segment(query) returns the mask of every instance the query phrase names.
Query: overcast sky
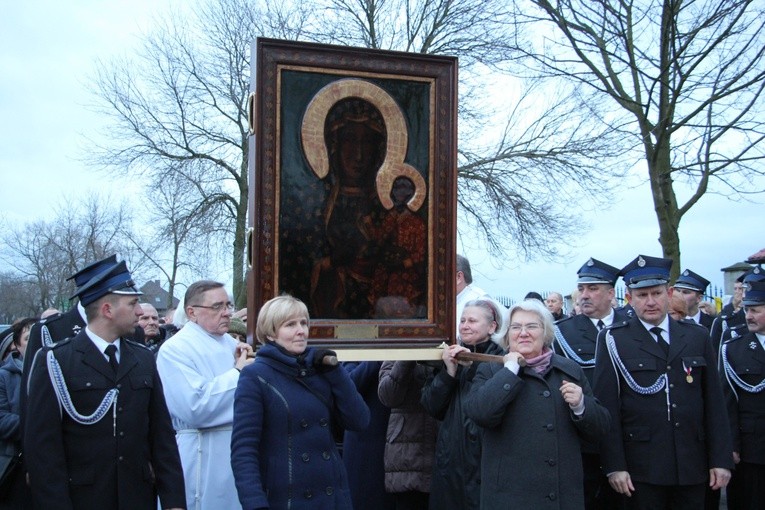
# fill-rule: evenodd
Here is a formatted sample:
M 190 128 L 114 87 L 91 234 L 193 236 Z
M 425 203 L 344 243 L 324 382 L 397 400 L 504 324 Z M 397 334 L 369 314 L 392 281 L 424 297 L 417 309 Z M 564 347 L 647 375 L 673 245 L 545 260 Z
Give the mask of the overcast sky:
M 87 148 L 84 137 L 96 138 L 105 127 L 103 120 L 85 108 L 93 100 L 87 89 L 96 61 L 132 52 L 139 45 L 141 33 L 149 29 L 154 15 L 168 7 L 167 0 L 79 0 L 75 2 L 29 0 L 22 2 L 5 2 L 0 20 L 0 122 L 0 217 L 14 224 L 50 217 L 63 196 L 71 198 L 97 190 L 118 196 L 128 190 L 135 194 L 141 184 L 96 173 L 81 161 Z M 610 207 L 597 213 L 585 212 L 579 217 L 582 234 L 573 246 L 561 246 L 558 252 L 570 254 L 563 263 L 525 263 L 508 254 L 501 271 L 484 253 L 474 248 L 474 240 L 464 232 L 457 251 L 468 255 L 472 263 L 475 282 L 489 292 L 519 299 L 529 290 L 570 292 L 575 286 L 577 269 L 591 256 L 621 268 L 639 254 L 661 256 L 657 224 L 647 182 L 634 176 L 612 199 Z M 735 202 L 709 194 L 682 220 L 681 231 L 682 264 L 721 286 L 721 268 L 743 260 L 765 246 L 762 223 L 765 197 L 758 198 L 759 203 Z M 588 204 L 565 204 L 574 213 L 591 210 Z

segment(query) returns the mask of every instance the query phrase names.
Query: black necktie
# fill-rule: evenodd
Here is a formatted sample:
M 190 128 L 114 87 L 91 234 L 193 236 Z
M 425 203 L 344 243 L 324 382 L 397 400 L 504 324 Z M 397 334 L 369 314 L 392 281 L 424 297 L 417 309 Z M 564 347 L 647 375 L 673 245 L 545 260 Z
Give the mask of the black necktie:
M 604 322 L 600 319 L 599 319 L 596 325 L 599 332 L 600 331 L 605 327 L 605 326 Z
M 116 375 L 118 368 L 118 363 L 116 354 L 117 352 L 117 347 L 111 343 L 105 350 L 105 353 L 108 357 L 109 363 L 113 370 Z
M 662 335 L 662 328 L 654 327 L 649 330 L 656 335 L 659 346 L 661 347 L 667 357 L 669 351 L 669 345 L 665 339 Z

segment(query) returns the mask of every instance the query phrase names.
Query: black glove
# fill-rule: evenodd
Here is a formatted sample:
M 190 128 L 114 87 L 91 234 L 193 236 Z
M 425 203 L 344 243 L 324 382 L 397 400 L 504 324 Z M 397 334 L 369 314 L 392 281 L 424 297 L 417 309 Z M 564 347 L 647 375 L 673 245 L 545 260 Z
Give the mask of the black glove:
M 318 373 L 325 373 L 335 369 L 340 365 L 336 358 L 338 356 L 334 350 L 319 348 L 314 350 L 313 357 L 313 366 Z M 333 357 L 330 363 L 324 360 L 325 357 Z

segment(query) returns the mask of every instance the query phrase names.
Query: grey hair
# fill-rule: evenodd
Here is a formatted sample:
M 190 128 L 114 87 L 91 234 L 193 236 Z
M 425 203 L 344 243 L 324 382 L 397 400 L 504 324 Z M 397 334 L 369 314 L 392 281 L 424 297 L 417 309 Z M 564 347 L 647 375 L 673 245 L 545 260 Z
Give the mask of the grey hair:
M 524 311 L 536 314 L 539 318 L 543 328 L 544 342 L 544 346 L 549 347 L 552 345 L 554 338 L 554 322 L 552 314 L 543 303 L 535 299 L 528 299 L 512 306 L 509 311 L 508 330 L 501 345 L 507 349 L 509 348 L 511 331 L 509 329 L 509 323 L 516 311 Z
M 500 345 L 506 333 L 509 322 L 509 317 L 507 313 L 507 308 L 499 303 L 489 298 L 482 298 L 474 300 L 468 301 L 464 306 L 463 310 L 469 307 L 474 307 L 481 308 L 487 312 L 487 317 L 494 321 L 497 325 L 494 333 L 490 337 L 492 341 Z
M 462 272 L 464 276 L 465 281 L 468 285 L 473 282 L 471 268 L 469 260 L 465 257 L 461 255 L 457 254 L 456 259 L 456 268 L 457 272 Z

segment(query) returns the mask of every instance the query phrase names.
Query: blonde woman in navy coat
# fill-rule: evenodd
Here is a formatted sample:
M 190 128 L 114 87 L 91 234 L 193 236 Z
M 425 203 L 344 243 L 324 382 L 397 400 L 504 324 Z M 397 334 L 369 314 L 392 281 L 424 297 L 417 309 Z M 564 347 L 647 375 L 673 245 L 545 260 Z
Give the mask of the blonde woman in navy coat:
M 361 430 L 369 424 L 369 410 L 347 373 L 339 367 L 322 364 L 322 359 L 333 351 L 307 346 L 309 316 L 305 304 L 290 296 L 283 295 L 265 302 L 257 318 L 256 337 L 261 344 L 255 362 L 242 370 L 235 396 L 231 454 L 231 461 L 242 510 L 271 509 L 351 510 L 352 506 L 346 472 L 332 435 L 332 420 L 337 420 L 347 430 Z

